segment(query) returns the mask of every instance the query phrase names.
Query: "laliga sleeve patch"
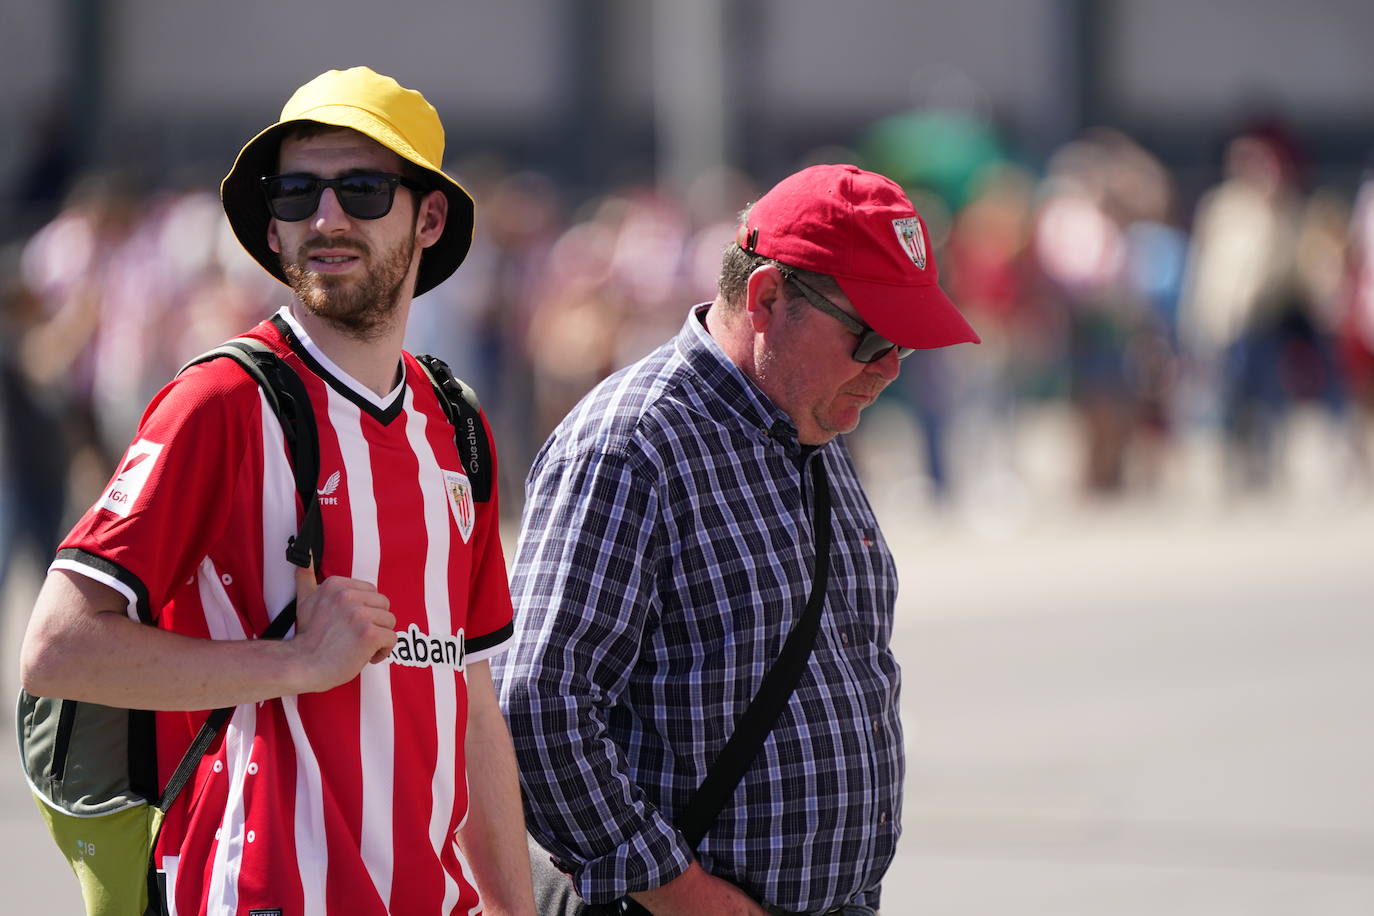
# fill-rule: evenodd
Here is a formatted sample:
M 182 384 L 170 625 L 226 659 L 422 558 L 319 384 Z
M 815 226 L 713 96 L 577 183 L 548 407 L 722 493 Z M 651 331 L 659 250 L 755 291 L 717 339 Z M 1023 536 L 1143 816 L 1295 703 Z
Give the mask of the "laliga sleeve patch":
M 118 472 L 97 504 L 97 509 L 106 509 L 122 517 L 127 517 L 148 480 L 164 446 L 141 438 L 131 445 L 120 464 Z
M 444 470 L 443 474 L 448 498 L 452 513 L 464 543 L 468 542 L 472 534 L 475 518 L 475 507 L 472 488 L 468 477 L 462 473 Z

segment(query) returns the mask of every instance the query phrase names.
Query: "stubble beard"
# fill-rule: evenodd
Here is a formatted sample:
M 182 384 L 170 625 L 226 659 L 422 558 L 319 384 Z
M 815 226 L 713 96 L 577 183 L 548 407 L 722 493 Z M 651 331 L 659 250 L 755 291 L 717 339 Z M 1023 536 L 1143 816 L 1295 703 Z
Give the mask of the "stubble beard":
M 389 330 L 395 318 L 403 286 L 407 281 L 416 243 L 414 230 L 389 251 L 382 253 L 361 278 L 335 277 L 314 272 L 304 267 L 312 250 L 326 246 L 318 240 L 303 244 L 292 261 L 283 258 L 283 269 L 289 284 L 308 312 L 350 336 L 363 341 L 377 340 Z M 327 247 L 352 249 L 366 262 L 372 255 L 371 249 L 362 241 L 330 241 Z
M 756 364 L 760 379 L 772 391 L 771 398 L 788 413 L 806 445 L 823 445 L 837 436 L 852 433 L 859 424 L 863 410 L 873 402 L 851 406 L 845 402 L 846 392 L 842 390 L 827 394 L 817 393 L 810 384 L 811 374 L 802 368 L 790 364 L 776 352 L 768 351 L 760 355 Z M 805 415 L 813 429 L 805 430 L 797 421 L 799 415 Z M 887 386 L 883 383 L 870 393 L 873 399 Z M 809 438 L 815 438 L 820 441 L 805 441 Z

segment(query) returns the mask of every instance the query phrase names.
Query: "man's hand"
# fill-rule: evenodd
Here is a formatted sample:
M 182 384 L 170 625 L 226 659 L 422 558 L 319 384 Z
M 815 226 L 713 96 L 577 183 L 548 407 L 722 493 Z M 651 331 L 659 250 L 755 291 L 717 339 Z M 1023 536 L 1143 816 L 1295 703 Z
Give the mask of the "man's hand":
M 632 897 L 656 916 L 767 916 L 763 908 L 735 886 L 706 872 L 695 860 L 684 873 L 661 887 L 648 891 L 633 893 Z
M 380 593 L 372 583 L 334 575 L 317 585 L 313 569 L 296 569 L 297 596 L 295 645 L 302 663 L 303 693 L 323 691 L 347 682 L 357 676 L 366 664 L 382 662 L 389 654 L 396 641 L 395 617 L 389 610 L 389 599 Z

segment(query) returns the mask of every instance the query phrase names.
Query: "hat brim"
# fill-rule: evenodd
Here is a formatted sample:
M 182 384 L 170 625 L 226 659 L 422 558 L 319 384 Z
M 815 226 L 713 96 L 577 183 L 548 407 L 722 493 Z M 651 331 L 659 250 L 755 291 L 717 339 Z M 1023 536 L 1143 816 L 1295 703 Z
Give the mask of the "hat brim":
M 864 320 L 877 332 L 899 346 L 926 349 L 938 348 L 963 343 L 980 343 L 981 339 L 938 284 L 915 286 L 886 284 L 844 277 L 834 277 L 837 283 Z
M 472 198 L 460 184 L 417 153 L 388 125 L 376 118 L 360 119 L 358 110 L 340 105 L 312 110 L 311 117 L 299 117 L 279 122 L 262 131 L 245 145 L 221 185 L 221 199 L 230 225 L 241 245 L 261 266 L 282 283 L 288 283 L 279 256 L 268 244 L 269 213 L 260 185 L 262 177 L 276 172 L 281 139 L 296 125 L 310 122 L 357 130 L 430 174 L 434 188 L 443 192 L 448 199 L 448 212 L 444 231 L 435 244 L 425 249 L 421 257 L 414 296 L 422 295 L 448 278 L 465 259 L 472 243 L 474 223 L 474 206 Z

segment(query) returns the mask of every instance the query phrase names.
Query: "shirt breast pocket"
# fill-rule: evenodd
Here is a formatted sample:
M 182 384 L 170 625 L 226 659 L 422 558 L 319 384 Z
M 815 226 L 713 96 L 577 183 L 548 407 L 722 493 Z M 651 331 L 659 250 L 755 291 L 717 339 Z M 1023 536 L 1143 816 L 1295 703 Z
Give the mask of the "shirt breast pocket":
M 875 643 L 886 645 L 890 637 L 897 587 L 896 565 L 877 525 L 847 525 L 837 518 L 836 531 L 837 542 L 832 549 L 831 578 L 829 589 L 836 612 L 846 618 L 845 622 L 855 636 L 861 635 Z M 841 600 L 835 601 L 837 593 Z

